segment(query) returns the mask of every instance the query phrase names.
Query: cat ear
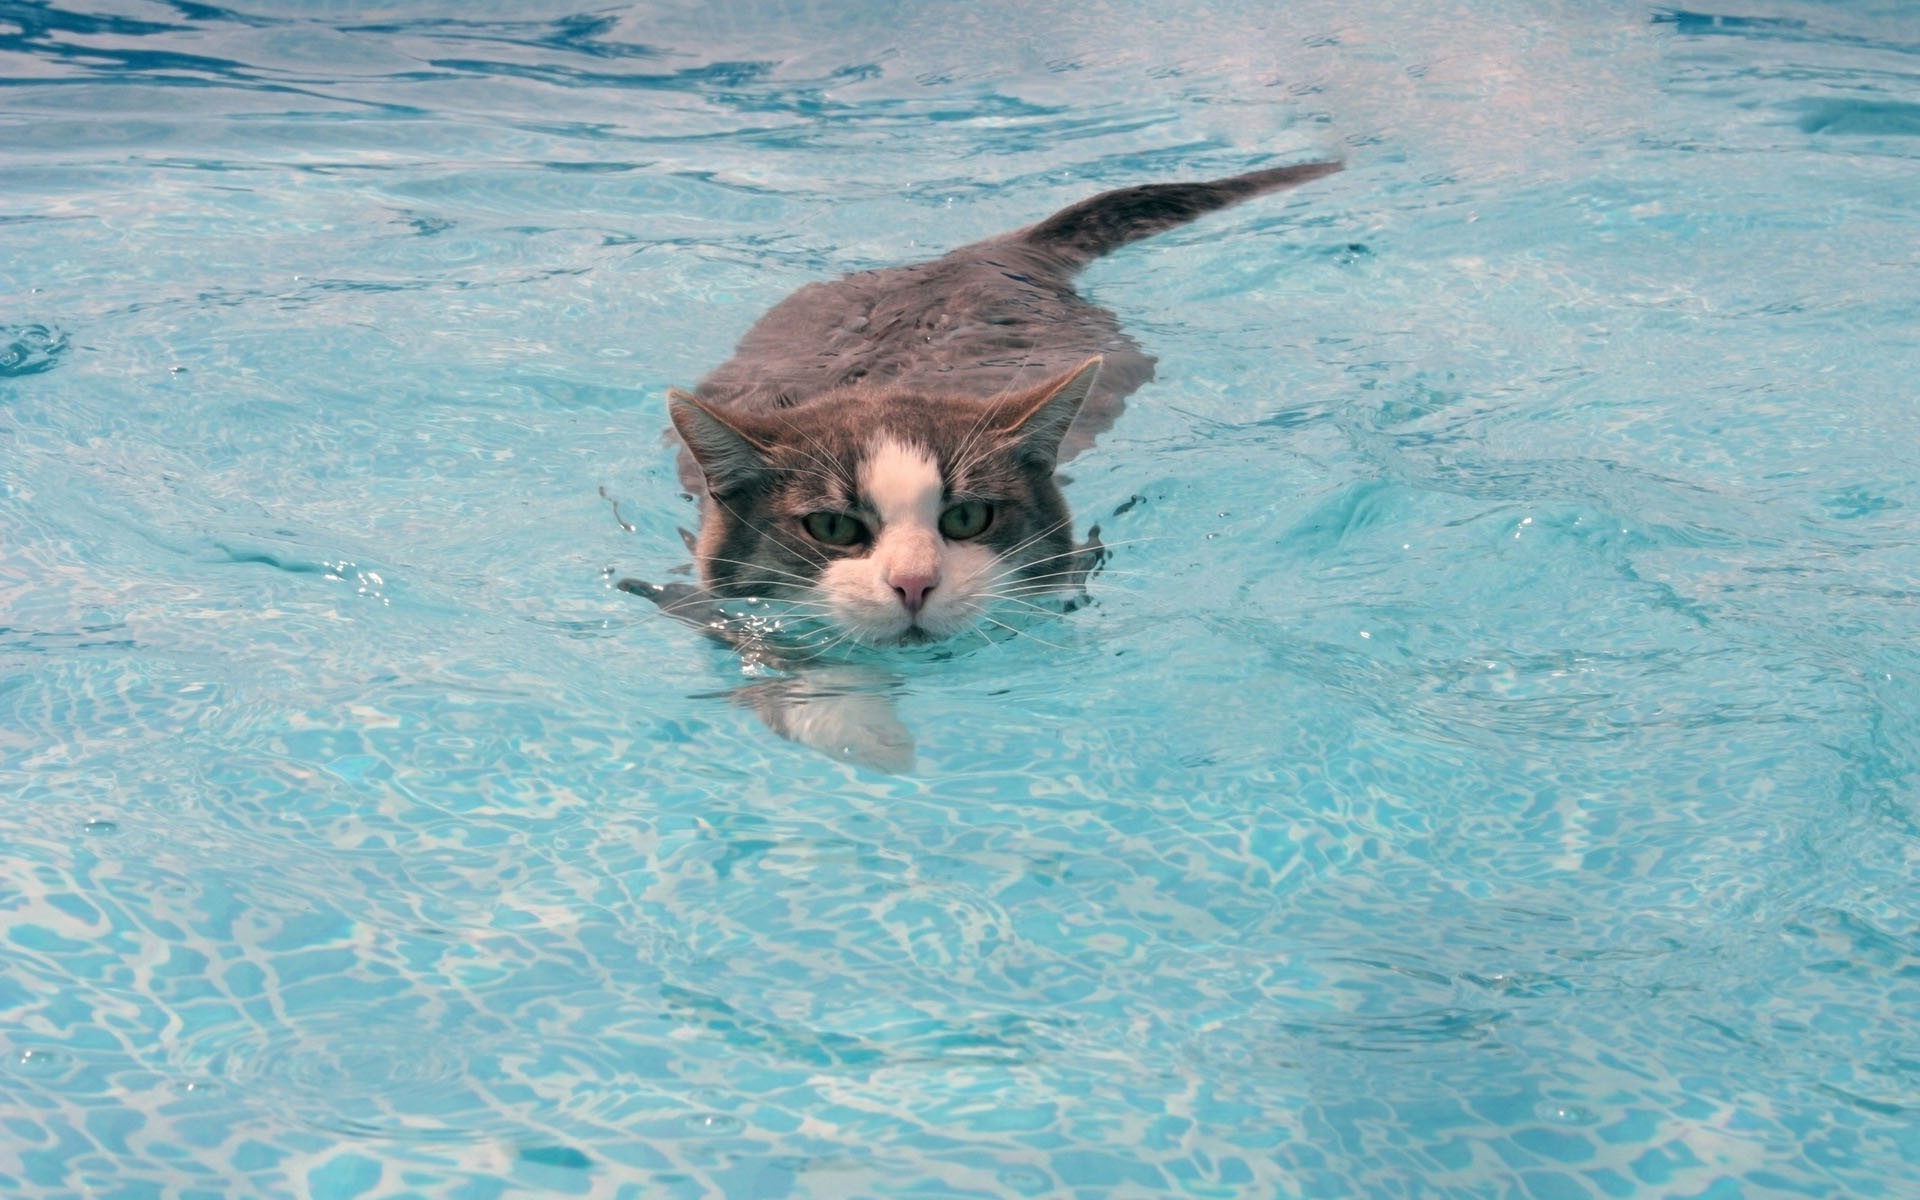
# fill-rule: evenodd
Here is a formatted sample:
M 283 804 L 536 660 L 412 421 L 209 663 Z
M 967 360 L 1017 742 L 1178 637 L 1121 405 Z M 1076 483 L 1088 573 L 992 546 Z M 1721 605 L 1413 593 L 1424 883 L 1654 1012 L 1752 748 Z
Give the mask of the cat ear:
M 1097 380 L 1103 360 L 1095 355 L 1065 375 L 1004 403 L 999 428 L 1016 441 L 1026 454 L 1051 466 L 1057 459 L 1061 442 Z
M 705 476 L 710 491 L 722 495 L 766 470 L 766 460 L 758 444 L 709 406 L 683 390 L 673 388 L 668 391 L 669 414 L 673 424 Z

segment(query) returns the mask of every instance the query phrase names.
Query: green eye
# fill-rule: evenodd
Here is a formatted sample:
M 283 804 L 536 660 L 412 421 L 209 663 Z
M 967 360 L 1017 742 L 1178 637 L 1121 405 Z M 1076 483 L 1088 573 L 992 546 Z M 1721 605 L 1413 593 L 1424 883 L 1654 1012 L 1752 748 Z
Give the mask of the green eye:
M 993 509 L 987 502 L 976 500 L 965 500 L 952 505 L 941 514 L 939 521 L 940 532 L 946 538 L 952 540 L 967 540 L 978 536 L 988 528 L 992 521 Z
M 802 519 L 803 527 L 812 538 L 825 545 L 836 547 L 850 546 L 865 539 L 867 530 L 863 523 L 849 514 L 839 512 L 821 511 L 808 514 Z

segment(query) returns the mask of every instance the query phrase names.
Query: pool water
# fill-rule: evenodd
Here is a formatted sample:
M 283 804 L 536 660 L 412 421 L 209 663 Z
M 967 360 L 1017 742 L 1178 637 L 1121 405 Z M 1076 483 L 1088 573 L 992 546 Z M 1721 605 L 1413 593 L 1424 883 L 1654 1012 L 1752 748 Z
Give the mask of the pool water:
M 1695 12 L 1641 3 L 735 4 L 0 0 L 0 1194 L 19 1197 L 1912 1196 L 1920 1181 L 1920 19 L 1910 4 L 1733 0 Z M 768 674 L 611 586 L 622 575 L 671 580 L 692 515 L 661 439 L 667 386 L 696 383 L 759 312 L 805 281 L 921 257 L 1028 222 L 1097 189 L 1333 155 L 1348 171 L 1122 251 L 1083 279 L 1160 361 L 1115 431 L 1071 466 L 1070 500 L 1114 551 L 1088 607 L 946 660 L 903 658 L 883 699 L 917 744 L 913 767 L 890 774 L 781 741 L 741 697 Z

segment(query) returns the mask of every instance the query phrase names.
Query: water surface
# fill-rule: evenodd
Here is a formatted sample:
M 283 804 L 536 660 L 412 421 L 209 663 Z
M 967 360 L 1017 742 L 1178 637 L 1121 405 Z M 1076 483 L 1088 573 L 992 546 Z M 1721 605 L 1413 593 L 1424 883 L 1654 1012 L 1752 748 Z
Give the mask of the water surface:
M 1905 1196 L 1920 1183 L 1920 828 L 1920 412 L 1913 385 L 1920 321 L 1920 22 L 1906 6 L 1755 0 L 1700 12 L 1641 4 L 743 5 L 14 3 L 0 7 L 0 928 L 0 1191 L 12 1196 Z M 660 441 L 666 386 L 695 383 L 761 310 L 806 280 L 906 260 L 1025 223 L 1097 189 L 1334 154 L 1346 173 L 1127 250 L 1085 277 L 1161 362 L 1117 429 L 1073 468 L 1069 497 L 1116 551 L 1091 606 L 994 647 L 902 666 L 895 704 L 919 744 L 915 770 L 887 776 L 782 743 L 725 693 L 759 676 L 610 582 L 668 575 L 691 514 Z

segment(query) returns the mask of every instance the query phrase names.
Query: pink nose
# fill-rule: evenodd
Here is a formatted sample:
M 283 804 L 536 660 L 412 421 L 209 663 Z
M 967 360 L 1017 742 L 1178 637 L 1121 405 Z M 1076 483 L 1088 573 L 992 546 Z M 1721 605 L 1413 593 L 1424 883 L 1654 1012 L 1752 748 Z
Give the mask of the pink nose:
M 889 583 L 909 614 L 917 615 L 924 605 L 927 596 L 938 581 L 936 575 L 929 573 L 904 573 L 890 577 Z

